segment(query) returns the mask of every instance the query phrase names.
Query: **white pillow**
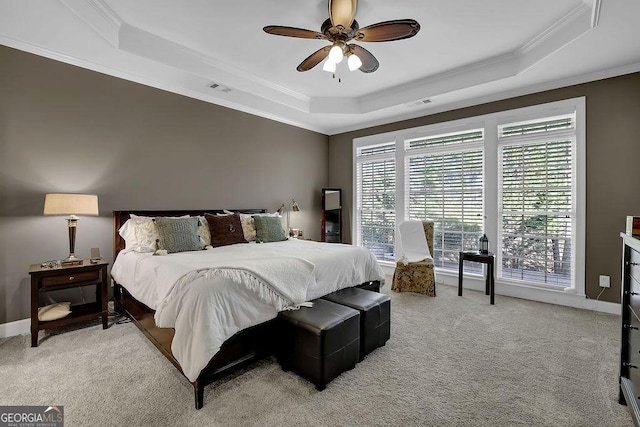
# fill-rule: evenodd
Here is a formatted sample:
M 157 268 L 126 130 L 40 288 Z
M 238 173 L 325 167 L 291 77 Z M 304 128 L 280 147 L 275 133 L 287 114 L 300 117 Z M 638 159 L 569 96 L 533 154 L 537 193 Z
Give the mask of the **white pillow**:
M 139 216 L 134 214 L 130 214 L 130 220 L 127 220 L 124 225 L 120 228 L 119 233 L 125 240 L 127 249 L 132 249 L 137 252 L 154 253 L 157 249 L 156 242 L 160 237 L 154 221 L 154 217 Z M 189 214 L 178 217 L 169 217 L 172 218 L 188 218 Z
M 211 245 L 211 238 L 209 226 L 208 222 L 204 216 L 198 216 L 198 235 L 203 246 L 207 246 Z
M 137 242 L 135 234 L 135 229 L 133 225 L 133 220 L 129 219 L 119 228 L 119 235 L 124 239 L 125 243 L 125 249 L 132 249 L 137 246 Z
M 155 225 L 153 221 L 154 217 L 147 217 L 130 214 L 130 217 L 134 227 L 136 241 L 136 245 L 132 248 L 138 252 L 155 252 L 156 248 L 156 242 L 160 237 Z
M 70 306 L 71 302 L 61 302 L 52 304 L 42 307 L 38 308 L 38 321 L 49 321 L 63 318 L 71 313 Z

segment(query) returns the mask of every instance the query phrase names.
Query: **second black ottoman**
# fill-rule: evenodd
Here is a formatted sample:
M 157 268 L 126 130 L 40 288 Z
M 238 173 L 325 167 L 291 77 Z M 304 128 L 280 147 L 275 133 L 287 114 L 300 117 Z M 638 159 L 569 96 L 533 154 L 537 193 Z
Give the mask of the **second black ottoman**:
M 360 322 L 361 326 L 360 335 L 360 342 L 361 346 L 360 357 L 360 361 L 366 355 L 378 347 L 383 346 L 390 337 L 390 297 L 384 294 L 356 288 L 347 288 L 333 292 L 321 298 L 358 310 L 360 313 Z
M 281 337 L 278 350 L 278 360 L 285 371 L 291 369 L 316 385 L 316 389 L 320 391 L 325 388 L 326 384 L 343 372 L 353 368 L 360 359 L 360 315 L 357 310 L 325 300 L 318 299 L 313 301 L 313 307 L 302 307 L 297 310 L 283 311 L 278 314 L 281 331 Z

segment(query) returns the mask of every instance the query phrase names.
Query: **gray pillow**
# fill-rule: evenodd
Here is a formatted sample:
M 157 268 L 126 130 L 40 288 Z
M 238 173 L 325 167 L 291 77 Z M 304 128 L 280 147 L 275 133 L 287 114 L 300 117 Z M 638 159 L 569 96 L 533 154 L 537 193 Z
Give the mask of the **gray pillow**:
M 165 250 L 170 253 L 201 250 L 203 247 L 198 235 L 198 217 L 181 218 L 161 217 L 156 217 L 154 220 L 159 234 L 158 249 Z
M 286 235 L 281 222 L 280 217 L 272 217 L 256 215 L 253 216 L 256 233 L 256 241 L 265 243 L 267 242 L 271 242 L 287 240 Z

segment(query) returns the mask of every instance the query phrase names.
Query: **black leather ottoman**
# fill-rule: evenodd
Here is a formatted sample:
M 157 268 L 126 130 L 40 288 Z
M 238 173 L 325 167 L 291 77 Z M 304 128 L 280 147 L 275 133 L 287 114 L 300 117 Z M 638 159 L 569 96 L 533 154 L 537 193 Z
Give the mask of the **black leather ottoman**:
M 360 342 L 361 346 L 360 353 L 360 360 L 376 348 L 383 346 L 390 337 L 390 297 L 384 294 L 356 288 L 347 288 L 333 292 L 321 298 L 358 310 L 360 313 Z
M 360 315 L 358 311 L 326 300 L 319 299 L 313 301 L 313 307 L 302 307 L 298 310 L 284 311 L 279 313 L 281 332 L 281 338 L 278 351 L 278 360 L 284 371 L 293 370 L 306 379 L 315 384 L 317 390 L 322 391 L 330 381 L 345 371 L 354 368 L 359 359 L 360 343 Z

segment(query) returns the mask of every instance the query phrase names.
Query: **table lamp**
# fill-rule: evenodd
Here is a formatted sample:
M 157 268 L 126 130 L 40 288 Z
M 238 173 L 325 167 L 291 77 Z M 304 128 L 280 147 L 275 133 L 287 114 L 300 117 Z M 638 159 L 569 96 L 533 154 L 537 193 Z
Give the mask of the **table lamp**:
M 69 245 L 70 253 L 68 257 L 61 262 L 64 263 L 73 263 L 82 260 L 75 256 L 75 242 L 77 225 L 78 219 L 77 215 L 82 215 L 99 216 L 97 195 L 71 194 L 55 194 L 45 194 L 44 215 L 71 215 L 67 220 L 69 232 Z
M 285 204 L 283 203 L 277 211 L 277 212 L 281 216 L 286 209 L 287 217 L 287 235 L 291 237 L 290 218 L 290 214 L 292 211 L 295 212 L 299 212 L 300 210 L 299 206 L 293 198 L 289 204 L 289 208 L 287 210 Z

